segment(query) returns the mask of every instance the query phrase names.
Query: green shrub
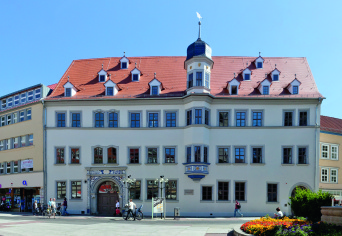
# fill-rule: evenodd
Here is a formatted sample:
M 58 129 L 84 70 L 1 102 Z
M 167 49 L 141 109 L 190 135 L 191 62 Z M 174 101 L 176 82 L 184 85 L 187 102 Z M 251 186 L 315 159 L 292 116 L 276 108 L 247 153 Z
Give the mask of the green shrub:
M 299 216 L 308 218 L 308 220 L 315 222 L 320 221 L 321 217 L 321 206 L 330 206 L 332 201 L 333 196 L 329 193 L 327 192 L 323 192 L 320 190 L 316 193 L 308 189 L 302 189 L 297 187 L 295 191 L 295 195 L 294 197 L 290 197 L 290 204 L 293 211 L 296 216 Z

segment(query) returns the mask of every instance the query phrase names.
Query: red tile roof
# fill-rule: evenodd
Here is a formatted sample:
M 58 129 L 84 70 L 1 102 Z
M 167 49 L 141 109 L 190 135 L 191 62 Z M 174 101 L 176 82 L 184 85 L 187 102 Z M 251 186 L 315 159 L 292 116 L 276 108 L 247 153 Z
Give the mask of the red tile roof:
M 342 134 L 342 119 L 335 118 L 326 116 L 321 116 L 321 121 L 320 119 L 321 125 L 321 131 L 326 131 L 331 132 L 338 133 Z
M 54 84 L 46 86 L 52 90 L 54 90 L 56 88 L 57 84 L 57 83 Z
M 68 76 L 71 83 L 79 90 L 73 98 L 88 98 L 94 96 L 105 96 L 105 90 L 104 83 L 98 82 L 98 72 L 102 67 L 102 63 L 106 72 L 111 75 L 111 80 L 117 84 L 121 89 L 114 98 L 148 96 L 149 94 L 149 83 L 154 77 L 156 71 L 156 77 L 163 85 L 164 89 L 160 94 L 166 96 L 183 96 L 186 90 L 187 73 L 184 67 L 184 61 L 187 57 L 179 56 L 157 56 L 155 57 L 132 57 L 128 58 L 130 61 L 128 69 L 120 69 L 120 61 L 121 57 L 116 57 L 78 60 L 74 60 L 58 83 L 56 87 L 49 98 L 64 96 L 64 90 L 63 86 L 67 81 Z M 264 67 L 261 69 L 256 69 L 254 61 L 257 57 L 239 57 L 217 56 L 212 58 L 215 64 L 211 72 L 211 94 L 215 96 L 230 96 L 226 88 L 227 82 L 232 80 L 235 72 L 238 75 L 236 79 L 241 82 L 238 96 L 232 95 L 235 97 L 253 97 L 257 96 L 268 97 L 309 97 L 313 98 L 322 97 L 318 90 L 306 58 L 281 58 L 277 57 L 271 58 L 264 57 Z M 257 88 L 260 82 L 265 79 L 265 73 L 270 74 L 275 68 L 276 63 L 277 69 L 282 72 L 279 77 L 279 82 L 273 82 L 270 91 L 270 95 L 261 95 Z M 286 88 L 290 82 L 294 80 L 296 74 L 301 83 L 298 95 L 291 95 Z M 132 82 L 130 72 L 135 66 L 135 62 L 142 74 L 139 82 Z M 247 62 L 248 68 L 253 72 L 250 81 L 243 81 L 241 73 L 245 68 Z

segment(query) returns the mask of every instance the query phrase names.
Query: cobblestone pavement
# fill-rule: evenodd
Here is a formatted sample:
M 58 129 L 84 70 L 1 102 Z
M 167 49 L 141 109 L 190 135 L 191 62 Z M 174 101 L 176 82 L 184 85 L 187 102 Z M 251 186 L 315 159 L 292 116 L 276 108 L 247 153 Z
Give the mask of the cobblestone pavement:
M 97 235 L 95 236 L 110 235 L 120 236 L 141 235 L 155 236 L 164 235 L 171 236 L 175 235 L 200 236 L 210 236 L 233 235 L 232 231 L 234 227 L 238 227 L 245 222 L 255 218 L 254 217 L 234 218 L 182 218 L 175 220 L 171 217 L 164 220 L 158 219 L 144 219 L 140 221 L 125 221 L 120 217 L 111 217 L 81 216 L 57 216 L 56 219 L 39 216 L 32 216 L 31 214 L 15 213 L 0 213 L 0 235 L 9 236 L 26 235 L 24 236 L 35 235 L 33 236 L 48 235 Z

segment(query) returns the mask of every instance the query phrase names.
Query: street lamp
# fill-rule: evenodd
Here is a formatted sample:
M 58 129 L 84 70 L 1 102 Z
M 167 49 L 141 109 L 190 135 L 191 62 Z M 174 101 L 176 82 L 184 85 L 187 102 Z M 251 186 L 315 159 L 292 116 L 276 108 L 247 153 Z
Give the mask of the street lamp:
M 161 175 L 160 178 L 156 178 L 155 181 L 155 183 L 158 183 L 158 187 L 159 187 L 159 183 L 160 183 L 161 195 L 160 193 L 162 199 L 163 194 L 163 183 L 167 184 L 166 183 L 168 182 L 168 179 L 163 177 L 165 176 L 163 175 Z M 161 213 L 161 220 L 163 216 L 163 213 Z M 164 185 L 165 187 L 164 188 L 166 188 L 166 186 Z
M 126 176 L 128 177 L 122 179 L 121 182 L 122 180 L 123 185 L 126 185 L 127 193 L 129 194 L 127 195 L 130 199 L 130 193 L 128 185 L 129 185 L 136 182 L 136 179 L 135 178 L 131 178 L 131 175 Z

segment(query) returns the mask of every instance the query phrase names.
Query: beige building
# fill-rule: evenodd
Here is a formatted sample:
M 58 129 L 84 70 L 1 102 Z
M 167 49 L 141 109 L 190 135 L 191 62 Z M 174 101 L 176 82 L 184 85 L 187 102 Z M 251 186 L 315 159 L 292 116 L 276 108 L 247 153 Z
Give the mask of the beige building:
M 43 104 L 41 100 L 52 90 L 41 84 L 39 84 L 1 97 L 0 124 L 0 194 L 1 200 L 5 205 L 5 209 L 11 211 L 31 211 L 32 200 L 36 199 L 40 201 L 40 191 L 43 185 Z
M 332 193 L 335 197 L 335 204 L 342 204 L 342 176 L 341 172 L 342 164 L 342 160 L 339 158 L 342 157 L 342 149 L 339 147 L 342 143 L 342 119 L 339 119 L 325 116 L 321 116 L 320 148 L 320 158 L 319 162 L 320 174 L 320 178 L 319 189 Z

